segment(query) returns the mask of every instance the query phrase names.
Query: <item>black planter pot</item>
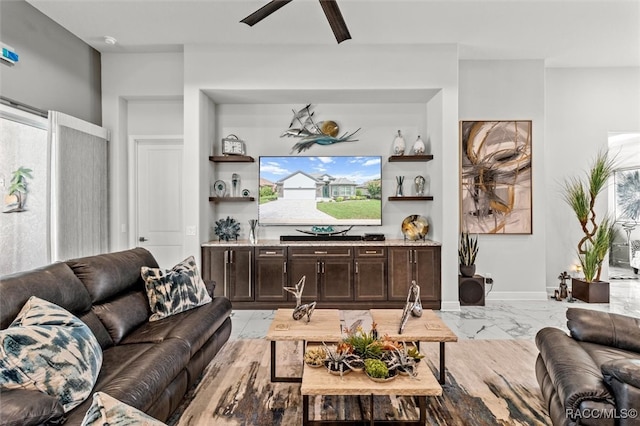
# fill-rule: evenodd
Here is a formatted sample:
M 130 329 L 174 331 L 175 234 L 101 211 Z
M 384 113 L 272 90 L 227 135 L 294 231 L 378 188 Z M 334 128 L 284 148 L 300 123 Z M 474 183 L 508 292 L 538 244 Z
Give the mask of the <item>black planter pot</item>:
M 473 277 L 475 274 L 476 266 L 475 264 L 471 265 L 461 265 L 463 264 L 459 265 L 460 274 L 465 277 Z

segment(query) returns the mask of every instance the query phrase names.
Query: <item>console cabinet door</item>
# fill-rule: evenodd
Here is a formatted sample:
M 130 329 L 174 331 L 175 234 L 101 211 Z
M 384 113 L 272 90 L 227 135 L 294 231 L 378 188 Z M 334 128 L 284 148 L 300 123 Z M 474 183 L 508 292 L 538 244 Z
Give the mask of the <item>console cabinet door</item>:
M 228 249 L 227 263 L 229 287 L 229 299 L 232 301 L 254 301 L 253 282 L 253 247 L 234 247 Z
M 227 297 L 232 301 L 253 301 L 253 248 L 249 247 L 238 247 L 221 246 L 217 247 L 202 247 L 202 275 L 204 280 L 212 280 L 216 282 L 216 287 L 214 291 L 214 296 L 223 296 Z
M 354 279 L 355 301 L 383 301 L 387 299 L 387 257 L 385 247 L 355 247 L 354 274 Z
M 278 301 L 282 302 L 287 301 L 287 295 L 289 293 L 284 290 L 284 286 L 288 286 L 287 277 L 287 252 L 286 248 L 276 247 L 261 247 L 256 248 L 255 267 L 255 301 Z
M 441 288 L 440 247 L 424 247 L 414 249 L 414 255 L 415 279 L 420 288 L 420 296 L 423 301 L 441 301 Z
M 314 258 L 295 258 L 290 255 L 288 266 L 288 281 L 290 287 L 294 287 L 303 276 L 305 276 L 305 285 L 302 297 L 302 302 L 305 303 L 316 301 L 318 300 L 318 292 L 319 286 L 318 282 L 320 277 L 320 266 L 318 261 Z M 295 302 L 295 296 L 292 294 L 288 294 L 288 300 Z
M 319 260 L 321 273 L 321 285 L 320 300 L 328 302 L 337 301 L 353 301 L 353 260 L 350 258 L 345 259 L 339 258 L 324 258 Z
M 406 300 L 410 284 L 414 277 L 413 248 L 401 247 L 391 247 L 388 254 L 389 266 L 389 277 L 388 300 Z
M 214 281 L 216 285 L 214 292 L 214 296 L 228 296 L 229 283 L 228 280 L 228 271 L 226 265 L 226 261 L 228 254 L 228 247 L 202 247 L 202 278 L 206 281 Z

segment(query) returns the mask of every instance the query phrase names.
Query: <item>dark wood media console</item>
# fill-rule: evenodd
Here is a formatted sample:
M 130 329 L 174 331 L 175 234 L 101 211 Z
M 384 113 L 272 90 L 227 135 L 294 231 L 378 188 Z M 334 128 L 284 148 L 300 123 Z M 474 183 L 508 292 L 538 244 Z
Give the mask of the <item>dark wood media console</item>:
M 283 286 L 294 286 L 302 276 L 306 276 L 303 302 L 318 301 L 318 308 L 348 309 L 403 308 L 411 281 L 415 279 L 421 289 L 421 301 L 425 309 L 441 309 L 441 248 L 439 243 L 428 241 L 387 240 L 383 241 L 330 241 L 296 242 L 265 241 L 253 245 L 247 242 L 210 242 L 202 245 L 202 279 L 216 281 L 216 294 L 229 297 L 235 309 L 272 309 L 295 306 L 294 296 L 284 290 Z

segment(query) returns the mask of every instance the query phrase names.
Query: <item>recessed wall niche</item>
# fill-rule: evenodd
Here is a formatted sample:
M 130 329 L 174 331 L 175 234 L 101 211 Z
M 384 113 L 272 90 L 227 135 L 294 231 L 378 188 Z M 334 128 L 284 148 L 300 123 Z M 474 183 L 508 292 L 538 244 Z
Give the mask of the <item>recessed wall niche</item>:
M 205 138 L 209 144 L 209 155 L 221 155 L 221 140 L 233 133 L 245 142 L 247 155 L 256 159 L 254 163 L 210 163 L 209 184 L 219 180 L 231 182 L 233 172 L 240 176 L 241 186 L 256 195 L 256 201 L 244 203 L 210 203 L 209 228 L 219 219 L 230 215 L 241 224 L 240 239 L 248 238 L 248 220 L 258 218 L 258 160 L 260 156 L 329 156 L 378 155 L 382 157 L 382 226 L 355 226 L 349 234 L 384 233 L 388 239 L 403 238 L 400 226 L 404 218 L 410 214 L 418 214 L 428 217 L 432 225 L 428 239 L 439 241 L 442 219 L 441 188 L 442 160 L 441 156 L 442 126 L 442 96 L 440 90 L 416 90 L 326 91 L 250 91 L 204 90 L 211 101 L 211 125 Z M 339 135 L 360 129 L 354 137 L 358 141 L 338 143 L 326 146 L 316 145 L 299 154 L 291 149 L 298 139 L 280 136 L 289 128 L 294 111 L 301 108 L 312 103 L 315 121 L 333 120 L 340 126 Z M 434 160 L 427 162 L 388 162 L 388 157 L 393 154 L 392 143 L 399 129 L 407 141 L 407 155 L 419 135 L 427 144 L 427 153 L 434 154 Z M 396 192 L 396 178 L 399 174 L 405 176 L 405 193 L 410 196 L 415 190 L 412 182 L 417 175 L 425 176 L 429 183 L 429 195 L 434 195 L 434 201 L 388 202 L 388 198 Z M 260 226 L 259 239 L 277 239 L 282 235 L 296 234 L 296 227 L 284 226 Z M 214 241 L 215 235 L 209 230 L 209 238 Z

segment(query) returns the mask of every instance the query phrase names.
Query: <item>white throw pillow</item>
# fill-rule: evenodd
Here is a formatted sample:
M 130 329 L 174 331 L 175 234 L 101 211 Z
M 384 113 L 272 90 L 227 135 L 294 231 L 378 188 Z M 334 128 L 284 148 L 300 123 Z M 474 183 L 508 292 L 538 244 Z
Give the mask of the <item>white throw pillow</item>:
M 141 411 L 118 400 L 103 392 L 97 392 L 93 394 L 93 401 L 82 422 L 81 426 L 102 426 L 106 425 L 113 426 L 167 426 L 155 418 L 149 416 Z
M 11 389 L 19 388 L 37 390 L 59 399 L 64 411 L 68 412 L 89 397 L 97 379 L 102 363 L 103 357 L 101 347 L 89 327 L 79 319 L 61 307 L 47 301 L 32 296 L 25 304 L 16 318 L 7 329 L 0 330 L 0 388 Z
M 194 257 L 190 256 L 170 270 L 165 270 L 157 268 L 141 267 L 141 275 L 144 280 L 152 314 L 149 320 L 154 321 L 203 305 L 212 301 L 198 270 Z

